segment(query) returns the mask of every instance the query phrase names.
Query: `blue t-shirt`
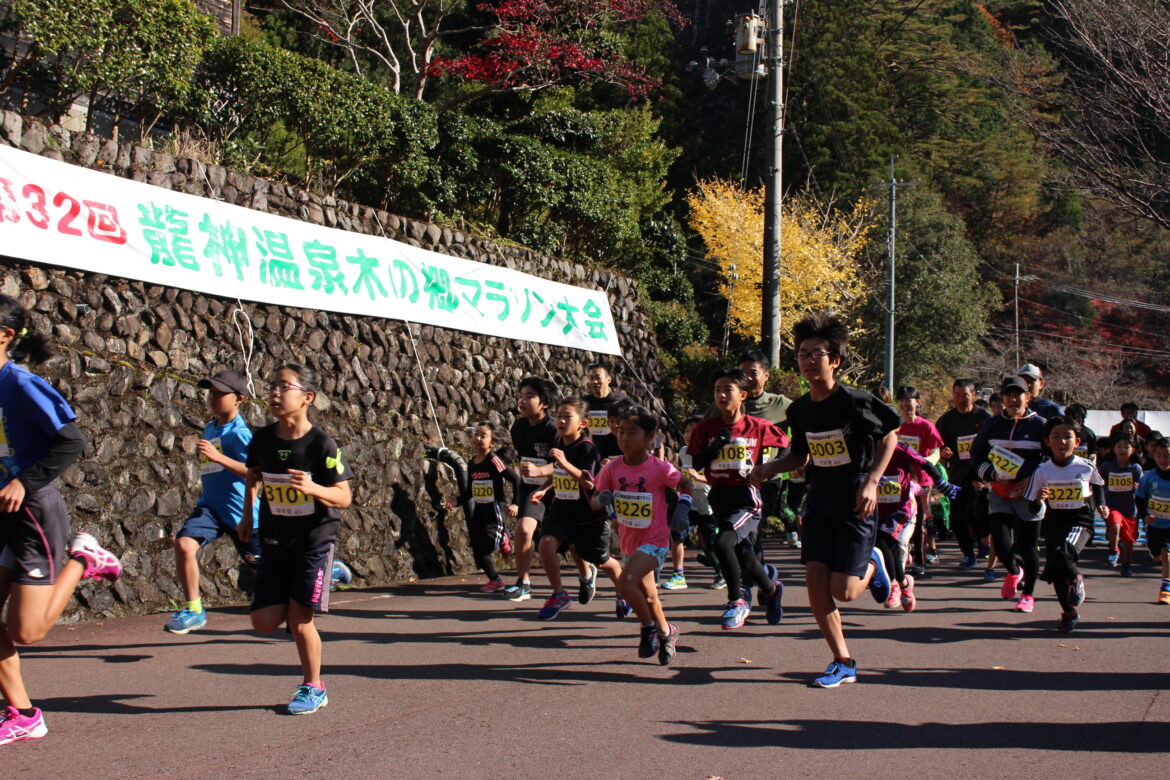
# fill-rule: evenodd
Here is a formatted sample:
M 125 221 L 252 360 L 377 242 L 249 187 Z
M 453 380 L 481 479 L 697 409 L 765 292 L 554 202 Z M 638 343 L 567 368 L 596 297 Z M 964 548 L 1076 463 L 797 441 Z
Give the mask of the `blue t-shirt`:
M 245 480 L 224 467 L 200 457 L 200 468 L 203 491 L 195 506 L 210 508 L 221 523 L 232 526 L 238 525 L 242 518 L 245 492 Z M 252 439 L 252 430 L 238 413 L 233 419 L 220 427 L 214 419 L 205 425 L 203 436 L 227 457 L 246 464 L 249 445 Z M 254 527 L 258 527 L 259 517 L 258 507 L 254 507 L 253 515 Z
M 48 451 L 51 442 L 57 431 L 78 418 L 59 392 L 42 378 L 9 361 L 0 370 L 0 463 L 0 487 L 6 485 L 21 472 L 41 460 Z
M 1151 526 L 1160 529 L 1170 529 L 1170 479 L 1164 479 L 1160 477 L 1156 470 L 1150 470 L 1143 475 L 1137 491 L 1137 497 L 1144 499 L 1148 502 L 1147 516 L 1152 516 Z
M 1132 460 L 1123 467 L 1114 459 L 1109 459 L 1097 467 L 1105 485 L 1105 493 L 1106 505 L 1109 509 L 1117 511 L 1125 517 L 1132 518 L 1137 516 L 1135 494 L 1144 474 L 1140 465 Z

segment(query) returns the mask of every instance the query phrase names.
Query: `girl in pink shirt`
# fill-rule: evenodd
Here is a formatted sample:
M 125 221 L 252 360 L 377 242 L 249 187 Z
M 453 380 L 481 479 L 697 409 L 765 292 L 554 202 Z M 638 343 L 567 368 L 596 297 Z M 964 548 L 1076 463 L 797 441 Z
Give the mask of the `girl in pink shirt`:
M 671 525 L 689 526 L 691 481 L 673 465 L 649 453 L 657 430 L 657 420 L 645 407 L 631 406 L 621 410 L 615 431 L 622 457 L 612 459 L 601 469 L 595 481 L 594 507 L 608 511 L 611 520 L 615 521 L 625 563 L 617 583 L 619 591 L 641 621 L 640 658 L 648 658 L 657 653 L 660 664 L 669 664 L 675 655 L 679 629 L 666 621 L 654 580 L 654 572 L 664 564 L 669 551 Z M 666 490 L 669 486 L 681 493 L 673 514 L 668 524 Z

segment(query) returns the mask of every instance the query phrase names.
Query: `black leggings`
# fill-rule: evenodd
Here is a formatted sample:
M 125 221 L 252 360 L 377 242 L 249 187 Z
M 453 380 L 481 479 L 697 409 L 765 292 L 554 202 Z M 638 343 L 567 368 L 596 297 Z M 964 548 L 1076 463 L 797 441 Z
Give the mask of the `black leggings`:
M 1038 547 L 1041 523 L 1037 521 L 1022 521 L 1015 514 L 990 514 L 991 534 L 997 556 L 1010 574 L 1018 574 L 1021 567 L 1024 573 L 1023 595 L 1033 595 L 1039 572 L 1040 559 Z
M 714 540 L 723 574 L 727 585 L 728 601 L 733 602 L 743 597 L 742 591 L 743 579 L 746 576 L 750 583 L 757 585 L 766 594 L 772 594 L 774 586 L 756 552 L 754 534 L 747 539 L 741 540 L 735 530 L 727 529 L 719 532 Z
M 876 536 L 875 546 L 880 550 L 884 558 L 887 571 L 893 581 L 902 584 L 905 578 L 905 574 L 899 542 L 888 534 L 879 531 Z
M 987 503 L 986 490 L 977 490 L 969 485 L 965 485 L 959 495 L 952 501 L 951 524 L 963 556 L 973 558 L 976 552 L 976 543 L 987 534 Z
M 1078 563 L 1080 553 L 1092 537 L 1092 531 L 1087 528 L 1075 525 L 1070 528 L 1049 528 L 1047 536 L 1047 549 L 1046 564 L 1042 578 L 1052 584 L 1059 602 L 1066 612 L 1071 608 L 1068 603 L 1069 587 L 1079 574 Z

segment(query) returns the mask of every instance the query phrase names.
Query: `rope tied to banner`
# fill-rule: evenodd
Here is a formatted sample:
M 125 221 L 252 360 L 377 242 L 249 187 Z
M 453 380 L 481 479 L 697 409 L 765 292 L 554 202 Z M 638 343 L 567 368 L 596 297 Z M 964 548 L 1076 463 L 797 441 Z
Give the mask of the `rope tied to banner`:
M 247 387 L 252 397 L 258 397 L 253 378 L 251 366 L 254 355 L 254 329 L 251 317 L 245 309 L 241 299 L 237 298 L 237 306 L 233 308 L 231 313 L 233 325 L 237 331 L 241 353 L 244 363 L 245 375 L 247 379 Z M 240 326 L 241 319 L 247 327 L 247 344 L 245 345 L 244 329 Z

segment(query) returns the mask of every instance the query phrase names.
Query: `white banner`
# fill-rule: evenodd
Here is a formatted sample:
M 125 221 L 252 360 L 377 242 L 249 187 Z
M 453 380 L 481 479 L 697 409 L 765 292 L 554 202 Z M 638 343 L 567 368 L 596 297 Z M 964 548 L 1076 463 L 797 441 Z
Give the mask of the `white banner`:
M 606 293 L 579 288 L 503 268 L 417 248 L 394 240 L 333 229 L 144 184 L 0 146 L 0 254 L 36 262 L 128 278 L 230 298 L 418 322 L 476 333 L 617 355 L 621 353 Z

